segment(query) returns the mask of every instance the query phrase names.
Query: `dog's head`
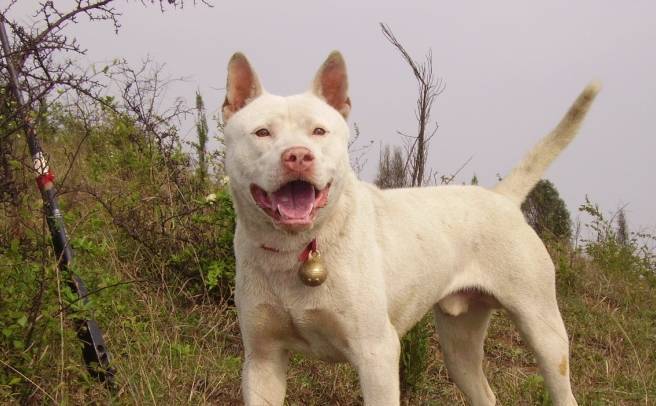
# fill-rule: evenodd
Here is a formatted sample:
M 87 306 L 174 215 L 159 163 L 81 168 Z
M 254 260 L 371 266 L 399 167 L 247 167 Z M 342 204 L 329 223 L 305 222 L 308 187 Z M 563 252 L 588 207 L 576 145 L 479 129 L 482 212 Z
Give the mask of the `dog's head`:
M 269 94 L 262 87 L 257 76 L 245 56 L 239 53 L 233 55 L 228 66 L 226 98 L 222 108 L 226 149 L 226 170 L 231 182 L 232 193 L 240 214 L 282 230 L 295 232 L 308 230 L 327 216 L 342 190 L 345 176 L 350 173 L 347 147 L 349 130 L 345 120 L 350 110 L 350 101 L 347 93 L 348 83 L 345 63 L 340 53 L 332 52 L 317 72 L 310 90 L 302 94 L 285 97 Z

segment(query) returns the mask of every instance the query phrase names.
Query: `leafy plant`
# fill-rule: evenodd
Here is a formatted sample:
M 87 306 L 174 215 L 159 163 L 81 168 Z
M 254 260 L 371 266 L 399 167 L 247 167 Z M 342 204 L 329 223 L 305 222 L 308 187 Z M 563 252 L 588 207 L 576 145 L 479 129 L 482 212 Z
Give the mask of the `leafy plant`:
M 548 180 L 544 179 L 539 181 L 529 194 L 521 206 L 523 212 L 528 223 L 543 240 L 568 240 L 572 235 L 570 214 L 564 202 L 560 197 L 558 192 L 554 184 Z
M 656 236 L 649 233 L 628 231 L 622 210 L 618 211 L 622 215 L 617 218 L 615 214 L 609 219 L 605 217 L 597 205 L 592 203 L 586 195 L 585 203 L 580 206 L 579 210 L 591 216 L 591 220 L 586 226 L 591 232 L 594 238 L 584 239 L 585 251 L 592 259 L 596 263 L 604 268 L 617 273 L 624 273 L 628 275 L 636 275 L 656 282 L 656 255 L 651 247 L 656 241 Z M 622 219 L 618 228 L 614 226 L 615 218 Z
M 428 343 L 433 331 L 433 326 L 431 322 L 431 314 L 427 314 L 424 318 L 405 335 L 401 340 L 400 378 L 401 378 L 402 389 L 406 392 L 416 391 L 423 382 L 426 368 L 428 363 L 429 351 L 429 345 Z

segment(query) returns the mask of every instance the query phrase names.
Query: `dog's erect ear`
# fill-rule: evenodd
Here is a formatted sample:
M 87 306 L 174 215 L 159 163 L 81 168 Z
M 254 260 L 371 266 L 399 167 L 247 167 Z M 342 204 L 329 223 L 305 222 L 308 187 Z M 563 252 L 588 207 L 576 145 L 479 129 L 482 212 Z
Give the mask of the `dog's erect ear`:
M 226 91 L 226 97 L 222 109 L 224 123 L 234 114 L 255 98 L 262 94 L 262 89 L 258 78 L 247 59 L 242 53 L 237 52 L 231 58 L 228 65 L 228 69 Z
M 351 108 L 351 102 L 348 96 L 348 81 L 346 65 L 342 56 L 338 51 L 333 51 L 318 70 L 313 83 L 313 92 L 342 114 L 345 119 L 348 115 Z

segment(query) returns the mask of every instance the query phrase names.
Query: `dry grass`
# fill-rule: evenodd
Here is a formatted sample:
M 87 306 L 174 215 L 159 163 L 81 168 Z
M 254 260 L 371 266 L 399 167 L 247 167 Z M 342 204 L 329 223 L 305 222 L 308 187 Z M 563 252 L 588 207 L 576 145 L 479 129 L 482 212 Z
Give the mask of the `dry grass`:
M 112 348 L 116 351 L 119 389 L 115 402 L 129 404 L 240 404 L 239 379 L 241 348 L 234 310 L 230 307 L 207 304 L 199 306 L 181 307 L 168 298 L 172 295 L 161 290 L 141 293 L 137 301 L 142 311 L 130 317 L 121 316 L 109 331 Z M 605 275 L 586 262 L 580 261 L 576 269 L 581 288 L 573 290 L 561 286 L 560 304 L 569 331 L 572 348 L 572 374 L 575 393 L 581 404 L 654 404 L 656 400 L 656 371 L 654 311 L 656 303 L 655 289 L 644 280 L 627 281 L 619 276 Z M 501 312 L 494 317 L 486 344 L 486 359 L 484 367 L 500 404 L 517 405 L 549 404 L 532 355 L 506 315 Z M 294 356 L 290 365 L 287 405 L 361 405 L 356 373 L 350 366 L 323 363 Z M 405 397 L 404 404 L 411 405 L 466 404 L 462 395 L 449 379 L 441 357 L 438 337 L 434 336 L 430 343 L 432 353 L 425 380 L 418 391 Z M 81 403 L 106 398 L 97 389 L 75 398 Z
M 97 293 L 92 304 L 114 357 L 117 389 L 113 394 L 89 378 L 81 362 L 78 345 L 68 318 L 60 331 L 56 279 L 51 265 L 43 269 L 47 284 L 43 299 L 44 305 L 37 321 L 39 337 L 28 349 L 16 349 L 9 339 L 0 342 L 0 403 L 48 404 L 94 404 L 223 405 L 242 404 L 239 385 L 242 351 L 235 310 L 228 296 L 229 286 L 207 291 L 206 256 L 229 268 L 229 236 L 215 230 L 228 227 L 221 207 L 198 204 L 207 192 L 173 192 L 170 172 L 150 170 L 160 159 L 144 162 L 138 152 L 129 150 L 131 160 L 120 155 L 125 145 L 111 146 L 102 132 L 80 155 L 70 178 L 74 185 L 97 187 L 107 200 L 114 199 L 113 209 L 129 208 L 118 219 L 128 224 L 120 224 L 86 193 L 69 194 L 62 201 L 70 229 L 86 239 L 78 241 L 77 258 L 80 273 L 92 288 L 124 283 Z M 624 267 L 622 257 L 594 262 L 580 254 L 556 249 L 551 252 L 558 269 L 558 297 L 572 347 L 571 371 L 575 394 L 581 405 L 656 404 L 656 278 Z M 509 319 L 501 312 L 493 318 L 487 342 L 484 368 L 501 405 L 550 404 L 534 360 Z M 294 356 L 289 368 L 287 405 L 356 405 L 362 403 L 356 372 L 349 366 L 329 364 Z M 430 339 L 430 357 L 424 380 L 415 392 L 403 395 L 404 405 L 467 404 L 461 393 L 449 379 L 441 357 L 438 336 Z M 0 305 L 22 294 L 29 299 L 33 294 L 41 256 L 19 257 L 14 250 L 0 246 L 0 270 L 11 282 L 0 286 Z M 41 225 L 38 215 L 29 217 L 21 227 L 20 248 L 25 251 L 37 245 Z M 1 332 L 22 338 L 22 331 L 16 323 L 21 314 L 0 307 Z M 126 226 L 143 227 L 136 237 L 147 239 L 151 249 L 128 234 Z M 189 196 L 186 205 L 179 205 L 176 193 Z M 98 179 L 90 181 L 80 175 L 95 171 Z M 0 230 L 10 230 L 10 225 L 0 216 Z M 178 179 L 182 187 L 189 172 L 182 171 Z M 28 264 L 36 279 L 20 279 L 28 274 Z M 31 202 L 39 201 L 34 193 L 25 198 Z M 212 249 L 218 240 L 225 251 Z M 199 242 L 206 244 L 203 253 L 198 250 Z M 0 234 L 0 241 L 13 242 Z M 101 171 L 113 171 L 111 178 Z M 61 155 L 57 162 L 67 162 Z M 148 250 L 159 250 L 153 256 Z
M 242 351 L 235 309 L 228 302 L 218 302 L 210 295 L 192 296 L 183 284 L 150 281 L 125 285 L 119 290 L 101 293 L 97 300 L 104 303 L 100 321 L 105 329 L 117 372 L 117 391 L 112 395 L 102 386 L 89 380 L 80 362 L 74 338 L 67 334 L 63 365 L 58 357 L 59 342 L 54 341 L 45 347 L 42 357 L 53 363 L 52 371 L 64 370 L 63 377 L 56 373 L 25 376 L 25 382 L 31 389 L 25 403 L 32 404 L 48 403 L 49 396 L 64 404 L 205 404 L 224 405 L 241 404 L 239 381 Z M 555 262 L 562 264 L 558 276 L 559 302 L 570 336 L 572 352 L 571 367 L 575 394 L 581 405 L 614 404 L 656 404 L 656 288 L 652 279 L 631 274 L 608 271 L 578 256 L 564 258 L 554 251 Z M 532 355 L 505 314 L 499 311 L 493 319 L 486 344 L 485 370 L 500 404 L 510 405 L 550 404 Z M 324 363 L 293 356 L 289 371 L 287 405 L 356 405 L 362 403 L 356 374 L 350 366 Z M 435 334 L 430 341 L 430 358 L 424 381 L 416 392 L 404 396 L 403 405 L 467 404 L 464 397 L 450 380 L 442 360 L 438 338 Z M 137 279 L 139 269 L 122 260 L 118 247 L 109 247 L 105 268 L 125 279 Z M 2 402 L 19 401 L 16 396 L 6 396 Z

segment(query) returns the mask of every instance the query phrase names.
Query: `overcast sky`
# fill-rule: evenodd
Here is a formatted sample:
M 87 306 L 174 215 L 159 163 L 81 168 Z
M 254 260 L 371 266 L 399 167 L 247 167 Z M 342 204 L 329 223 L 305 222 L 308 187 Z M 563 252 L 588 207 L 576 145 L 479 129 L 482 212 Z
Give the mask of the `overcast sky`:
M 184 10 L 160 13 L 157 7 L 145 7 L 138 2 L 115 2 L 124 15 L 118 36 L 108 24 L 79 23 L 68 28 L 88 50 L 88 61 L 103 62 L 121 56 L 136 64 L 148 56 L 165 65 L 169 76 L 187 76 L 188 81 L 170 90 L 169 96 L 183 96 L 192 104 L 195 90 L 201 90 L 208 108 L 215 112 L 223 101 L 227 60 L 235 50 L 245 52 L 269 92 L 286 95 L 306 90 L 316 70 L 331 50 L 340 49 L 347 61 L 353 107 L 350 122 L 359 125 L 363 141 L 375 140 L 362 178 L 374 179 L 379 143 L 402 144 L 396 130 L 411 133 L 417 129 L 414 117 L 416 86 L 408 67 L 381 34 L 378 23 L 386 22 L 416 60 L 432 49 L 435 74 L 445 79 L 446 89 L 432 110 L 440 129 L 431 144 L 430 165 L 440 173 L 451 173 L 473 156 L 457 180 L 468 181 L 475 172 L 483 186 L 493 186 L 498 174 L 506 174 L 535 142 L 553 127 L 582 88 L 592 79 L 599 79 L 604 86 L 578 137 L 547 172 L 567 203 L 574 219 L 586 194 L 608 213 L 625 204 L 630 226 L 656 228 L 656 216 L 653 211 L 656 140 L 656 1 L 559 0 L 538 2 L 514 1 L 331 1 L 214 1 L 215 7 L 192 6 L 190 0 Z M 10 15 L 28 23 L 37 1 L 21 0 Z

